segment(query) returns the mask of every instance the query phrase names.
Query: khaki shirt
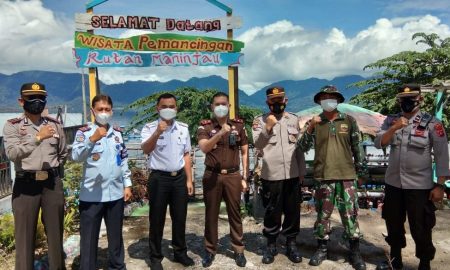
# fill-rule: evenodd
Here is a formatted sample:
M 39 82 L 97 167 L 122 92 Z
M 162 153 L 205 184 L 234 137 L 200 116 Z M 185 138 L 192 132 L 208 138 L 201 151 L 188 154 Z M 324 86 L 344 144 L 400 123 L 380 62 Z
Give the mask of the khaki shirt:
M 437 176 L 449 176 L 449 157 L 447 137 L 441 122 L 433 117 L 426 129 L 421 132 L 416 132 L 423 114 L 420 110 L 416 115 L 409 119 L 409 125 L 396 131 L 389 144 L 390 148 L 389 163 L 385 177 L 385 183 L 399 188 L 408 189 L 431 189 L 434 185 L 433 181 L 432 162 L 432 153 L 434 153 L 434 160 L 436 163 L 436 172 Z M 381 143 L 381 138 L 393 123 L 393 121 L 401 117 L 401 113 L 387 117 L 382 125 L 381 130 L 377 135 L 375 141 L 375 147 L 382 148 Z
M 44 170 L 57 167 L 64 162 L 68 154 L 66 146 L 65 136 L 62 127 L 56 119 L 46 117 L 42 117 L 39 125 L 35 125 L 24 115 L 18 118 L 8 120 L 5 125 L 3 131 L 6 155 L 14 163 L 16 172 L 27 170 L 33 171 Z M 36 140 L 36 135 L 43 125 L 52 125 L 56 131 L 54 137 L 46 139 L 39 143 Z
M 239 119 L 233 120 L 228 119 L 227 123 L 231 128 L 230 132 L 225 136 L 223 136 L 210 152 L 206 153 L 204 164 L 215 169 L 230 169 L 234 168 L 239 169 L 240 167 L 239 146 L 248 145 L 248 138 L 245 130 L 243 121 Z M 208 139 L 208 140 L 220 131 L 221 127 L 215 118 L 210 120 L 203 120 L 200 125 L 197 131 L 197 137 L 198 141 L 204 139 Z M 236 143 L 233 147 L 229 143 L 229 135 L 234 134 L 236 139 Z
M 297 116 L 293 114 L 285 112 L 283 116 L 278 121 L 274 126 L 270 134 L 268 134 L 265 126 L 266 120 L 269 114 L 260 115 L 254 119 L 252 129 L 253 138 L 255 147 L 261 152 L 263 159 L 262 158 L 261 179 L 268 180 L 276 181 L 294 178 L 305 175 L 306 171 L 306 166 L 304 157 L 304 153 L 296 149 L 296 143 L 300 133 L 299 120 Z

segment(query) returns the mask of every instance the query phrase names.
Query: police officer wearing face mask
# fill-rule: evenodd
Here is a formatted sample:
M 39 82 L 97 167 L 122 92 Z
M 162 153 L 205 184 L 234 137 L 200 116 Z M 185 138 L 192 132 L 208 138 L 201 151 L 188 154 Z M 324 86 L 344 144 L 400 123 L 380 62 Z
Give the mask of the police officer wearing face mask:
M 72 160 L 83 163 L 83 173 L 79 198 L 80 202 L 79 208 L 80 216 L 80 270 L 96 270 L 98 241 L 100 228 L 102 219 L 105 219 L 107 232 L 109 269 L 125 269 L 124 256 L 125 256 L 122 232 L 124 212 L 124 202 L 131 198 L 131 175 L 128 165 L 128 154 L 122 137 L 121 130 L 110 125 L 113 104 L 111 99 L 108 95 L 99 94 L 92 99 L 92 112 L 95 117 L 95 123 L 81 128 L 77 131 L 72 148 Z
M 383 220 L 385 219 L 388 235 L 385 240 L 389 244 L 391 264 L 394 269 L 403 269 L 401 250 L 406 244 L 404 224 L 407 216 L 412 237 L 416 245 L 415 256 L 421 260 L 417 269 L 424 270 L 430 269 L 430 263 L 435 255 L 435 248 L 432 242 L 432 229 L 436 222 L 434 202 L 442 201 L 444 194 L 444 184 L 446 179 L 450 174 L 448 165 L 449 159 L 447 136 L 441 122 L 427 113 L 420 110 L 420 104 L 424 101 L 418 84 L 406 84 L 398 88 L 397 100 L 400 104 L 402 112 L 395 115 L 391 115 L 386 118 L 375 140 L 375 146 L 380 149 L 390 145 L 389 163 L 385 178 L 385 195 L 382 213 Z M 432 161 L 436 163 L 437 184 L 433 183 Z M 378 265 L 377 269 L 392 269 L 387 261 Z
M 67 153 L 65 138 L 61 124 L 55 119 L 42 115 L 46 102 L 47 92 L 44 85 L 36 82 L 23 84 L 20 91 L 19 105 L 24 108 L 24 114 L 17 118 L 8 120 L 3 129 L 6 155 L 14 163 L 16 172 L 12 198 L 12 206 L 14 217 L 16 254 L 15 259 L 15 270 L 34 270 L 34 254 L 37 222 L 40 209 L 47 238 L 49 262 L 50 269 L 65 269 L 63 246 L 63 235 L 64 203 L 63 186 L 59 173 L 58 167 L 64 163 Z
M 187 211 L 188 195 L 192 195 L 194 191 L 190 156 L 191 146 L 188 125 L 175 119 L 177 111 L 176 97 L 168 92 L 158 97 L 156 107 L 159 114 L 159 119 L 145 125 L 141 133 L 142 140 L 141 147 L 148 156 L 148 167 L 151 171 L 148 182 L 150 232 L 149 243 L 150 251 L 151 269 L 163 269 L 161 262 L 163 258 L 161 247 L 167 207 L 169 204 L 172 223 L 172 245 L 174 253 L 174 260 L 185 266 L 194 265 L 194 261 L 187 255 L 187 248 L 185 238 L 185 232 Z
M 266 90 L 267 99 L 266 103 L 270 109 L 269 113 L 256 117 L 253 122 L 252 130 L 255 147 L 263 153 L 263 159 L 261 175 L 262 181 L 262 199 L 265 210 L 263 235 L 267 238 L 267 246 L 263 255 L 262 262 L 266 264 L 272 263 L 277 252 L 276 240 L 280 232 L 286 237 L 287 256 L 293 263 L 299 263 L 302 259 L 296 244 L 296 238 L 300 229 L 300 203 L 299 192 L 306 170 L 303 152 L 296 148 L 296 143 L 299 136 L 299 120 L 297 116 L 285 111 L 287 101 L 283 87 L 271 87 Z M 282 215 L 284 215 L 284 219 L 282 223 Z
M 314 102 L 321 105 L 323 112 L 309 121 L 306 127 L 306 131 L 298 142 L 299 148 L 306 152 L 313 147 L 315 152 L 314 165 L 314 178 L 316 182 L 315 198 L 317 217 L 314 227 L 314 234 L 318 241 L 318 248 L 308 263 L 313 266 L 319 266 L 327 257 L 327 245 L 330 238 L 331 230 L 330 218 L 336 204 L 339 211 L 344 229 L 343 239 L 349 241 L 350 247 L 349 261 L 356 270 L 366 270 L 366 266 L 361 256 L 359 246 L 359 240 L 361 236 L 358 224 L 358 200 L 356 188 L 356 178 L 360 178 L 366 174 L 366 169 L 364 163 L 364 151 L 361 144 L 361 136 L 355 119 L 338 111 L 337 104 L 343 102 L 344 98 L 337 88 L 330 85 L 322 88 L 314 97 Z
M 244 255 L 243 230 L 240 210 L 241 192 L 247 191 L 247 185 L 246 181 L 248 173 L 248 139 L 245 130 L 243 120 L 239 119 L 229 119 L 228 115 L 229 111 L 229 99 L 227 94 L 220 92 L 214 95 L 210 106 L 215 116 L 211 119 L 202 120 L 198 129 L 197 134 L 200 149 L 206 154 L 205 159 L 205 170 L 203 178 L 203 190 L 205 205 L 205 243 L 206 251 L 203 257 L 202 264 L 205 267 L 209 267 L 213 262 L 217 251 L 218 237 L 218 221 L 220 206 L 223 197 L 225 202 L 230 226 L 231 238 L 231 244 L 234 251 L 234 257 L 236 264 L 240 267 L 245 267 L 246 263 L 246 259 Z M 239 153 L 241 153 L 243 173 L 240 173 L 240 157 Z

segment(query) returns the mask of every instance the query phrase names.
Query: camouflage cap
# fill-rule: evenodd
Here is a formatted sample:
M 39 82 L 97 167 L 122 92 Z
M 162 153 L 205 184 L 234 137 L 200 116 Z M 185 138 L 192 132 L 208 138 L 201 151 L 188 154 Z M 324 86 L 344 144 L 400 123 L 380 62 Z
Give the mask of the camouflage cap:
M 344 97 L 338 90 L 335 86 L 331 85 L 327 85 L 327 86 L 322 87 L 318 93 L 314 96 L 314 102 L 318 104 L 320 104 L 319 100 L 321 95 L 324 94 L 331 94 L 337 97 L 338 104 L 344 102 L 345 98 Z
M 279 96 L 283 96 L 285 95 L 285 91 L 283 87 L 279 86 L 273 86 L 275 87 L 271 87 L 266 90 L 266 94 L 267 98 L 277 97 Z
M 421 93 L 420 85 L 418 84 L 405 84 L 399 87 L 398 86 L 396 98 L 408 97 L 420 95 Z
M 23 84 L 20 90 L 20 92 L 21 96 L 36 95 L 43 95 L 47 96 L 47 92 L 44 85 L 40 83 L 34 82 L 32 83 L 27 83 Z

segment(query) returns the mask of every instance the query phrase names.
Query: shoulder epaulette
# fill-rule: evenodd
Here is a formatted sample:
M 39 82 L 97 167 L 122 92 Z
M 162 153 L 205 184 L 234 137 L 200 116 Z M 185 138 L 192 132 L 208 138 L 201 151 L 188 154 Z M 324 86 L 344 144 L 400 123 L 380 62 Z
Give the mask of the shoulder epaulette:
M 238 123 L 242 123 L 245 121 L 242 119 L 236 118 L 231 120 L 231 121 Z
M 47 116 L 44 117 L 44 118 L 50 121 L 55 123 L 60 124 L 60 123 L 57 119 Z
M 177 121 L 178 124 L 184 127 L 188 128 L 188 124 L 187 124 L 183 122 Z
M 121 127 L 117 126 L 113 126 L 113 129 L 118 132 L 122 133 L 123 131 L 123 129 Z
M 205 119 L 203 120 L 202 121 L 201 119 L 200 124 L 204 126 L 204 125 L 208 125 L 212 123 L 213 122 L 209 119 Z
M 87 126 L 89 125 L 85 125 L 81 127 L 77 130 L 79 130 L 83 132 L 85 132 L 91 130 L 91 127 Z
M 15 118 L 7 120 L 9 122 L 12 124 L 16 124 L 22 121 L 23 118 L 17 117 L 19 118 Z

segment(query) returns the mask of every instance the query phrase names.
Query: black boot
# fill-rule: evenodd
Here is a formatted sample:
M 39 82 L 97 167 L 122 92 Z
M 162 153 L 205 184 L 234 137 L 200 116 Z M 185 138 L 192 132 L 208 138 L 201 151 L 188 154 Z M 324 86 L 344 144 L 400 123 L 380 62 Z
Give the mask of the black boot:
M 420 259 L 420 264 L 419 262 L 418 270 L 430 270 L 431 268 L 430 264 L 430 260 L 426 259 Z
M 266 264 L 270 264 L 273 263 L 274 259 L 274 255 L 275 257 L 278 253 L 276 246 L 276 242 L 269 242 L 264 252 L 262 260 L 262 263 Z
M 390 263 L 387 261 L 385 261 L 377 265 L 376 270 L 390 270 L 394 269 L 395 270 L 399 270 L 403 269 L 403 265 L 402 261 L 401 250 L 400 248 L 391 248 L 390 257 L 391 263 Z
M 348 242 L 350 243 L 350 255 L 349 260 L 353 267 L 357 270 L 364 270 L 366 269 L 366 265 L 360 253 L 359 243 L 359 239 L 352 239 Z
M 318 248 L 316 252 L 314 253 L 309 262 L 309 265 L 315 266 L 319 266 L 327 257 L 327 246 L 328 240 L 323 240 L 319 239 L 318 242 Z
M 294 238 L 288 238 L 286 244 L 286 254 L 289 259 L 290 260 L 295 263 L 298 263 L 302 261 L 302 258 L 300 253 L 296 245 L 296 239 Z

